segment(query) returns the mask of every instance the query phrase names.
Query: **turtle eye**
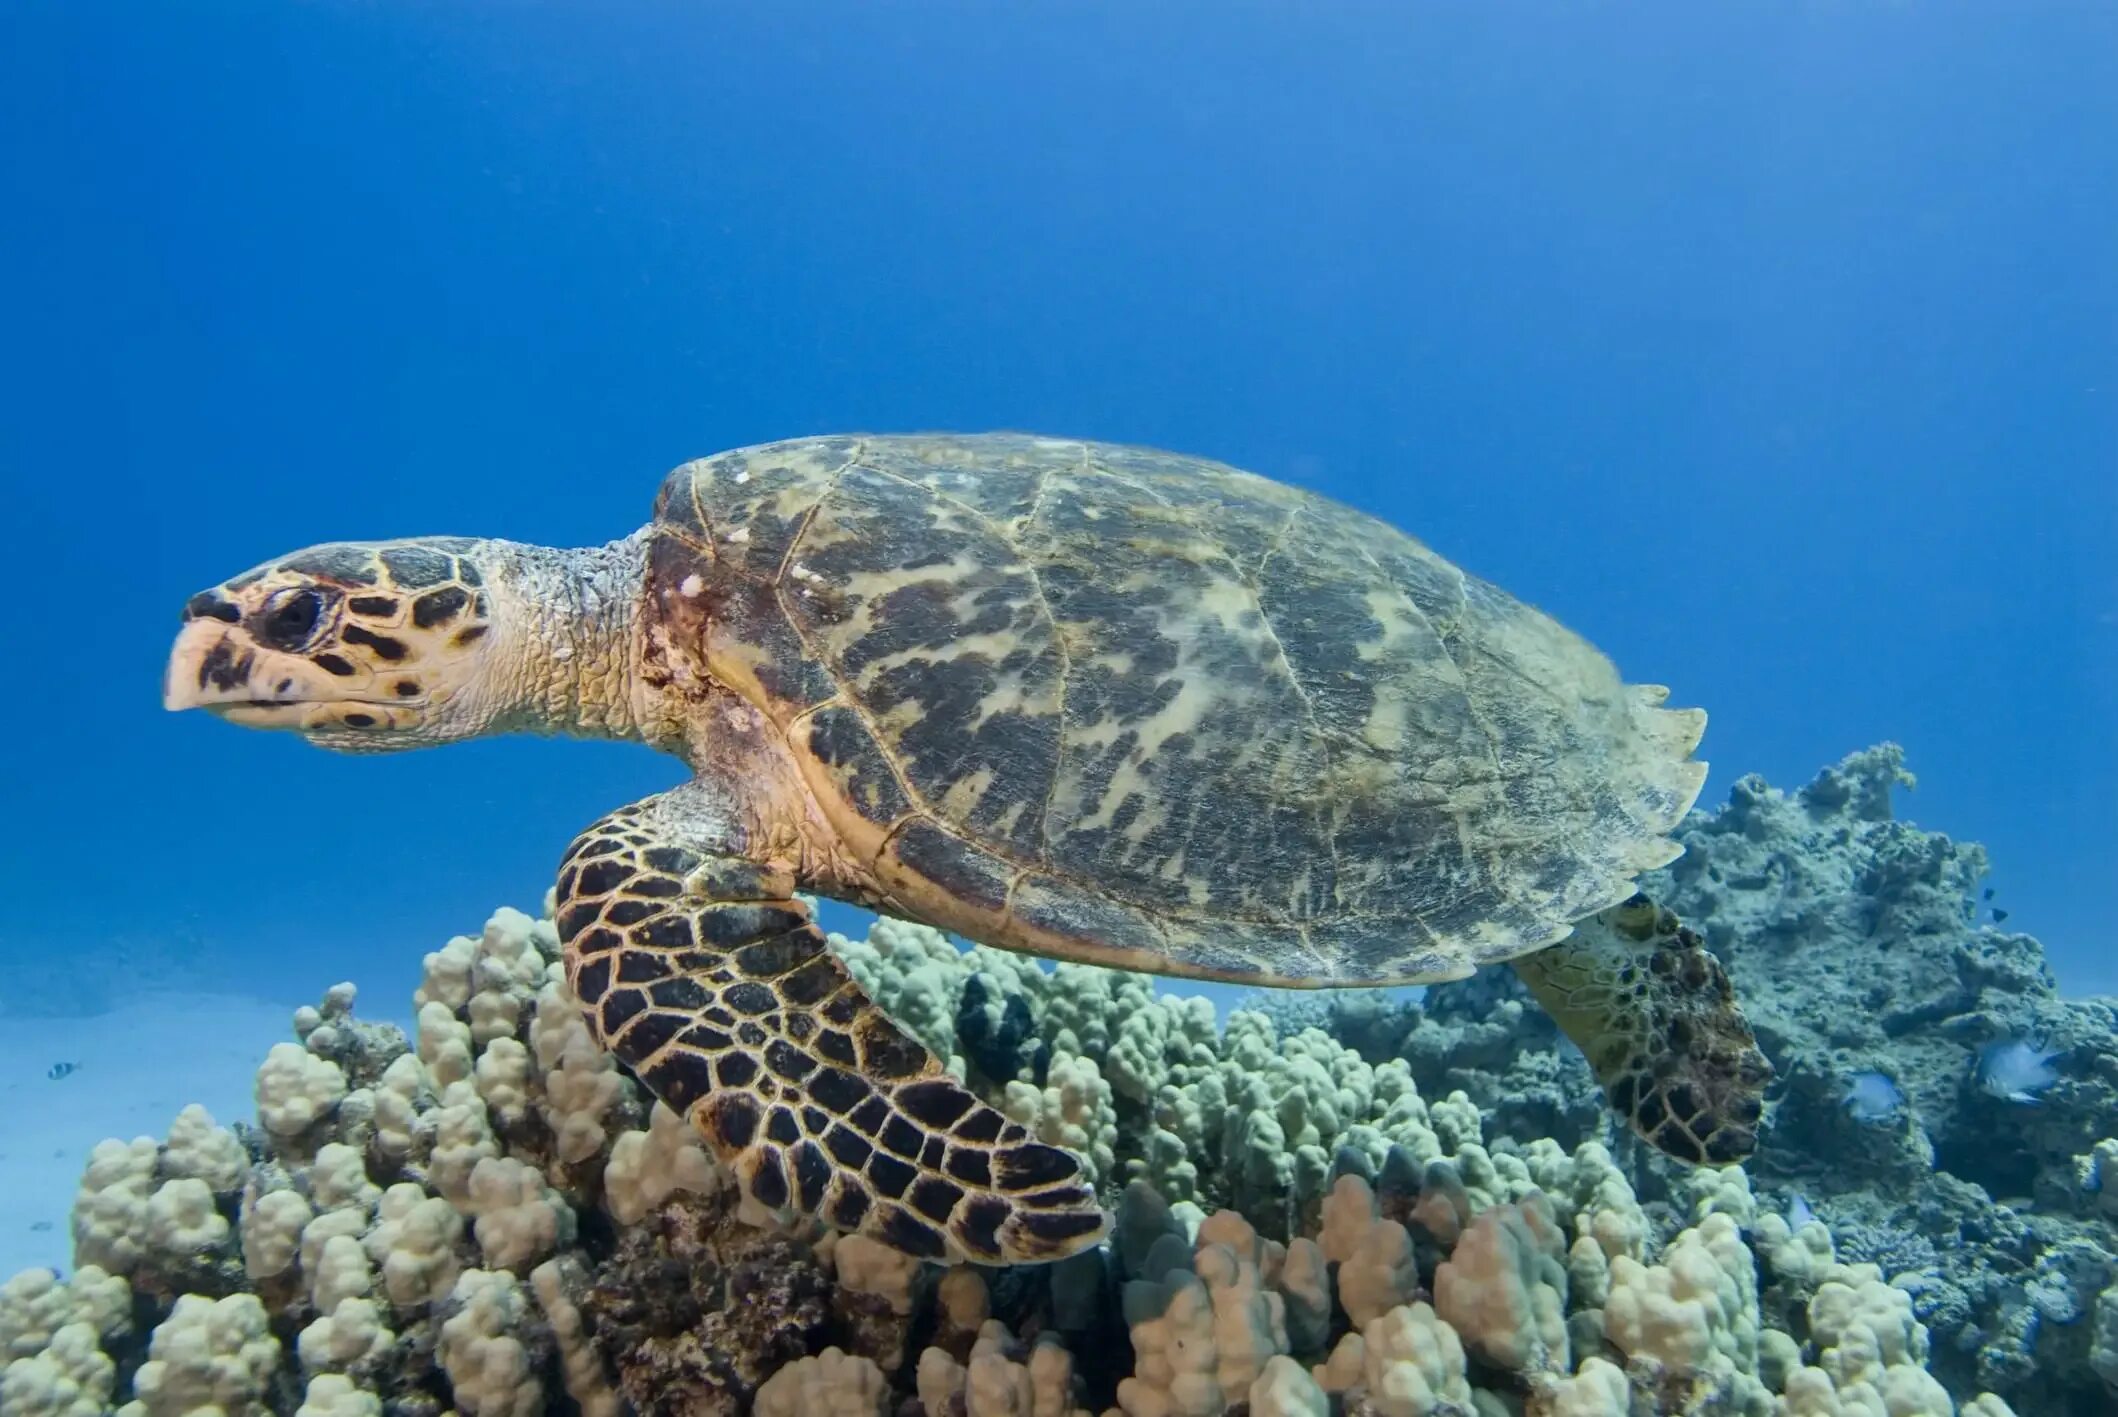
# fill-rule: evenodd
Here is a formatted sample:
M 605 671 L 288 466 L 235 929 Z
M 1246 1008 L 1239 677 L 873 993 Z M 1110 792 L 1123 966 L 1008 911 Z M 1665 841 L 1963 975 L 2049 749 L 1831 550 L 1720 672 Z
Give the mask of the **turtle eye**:
M 323 617 L 327 602 L 323 592 L 313 588 L 293 588 L 275 593 L 266 603 L 259 621 L 259 637 L 272 648 L 287 651 L 299 651 L 308 645 Z

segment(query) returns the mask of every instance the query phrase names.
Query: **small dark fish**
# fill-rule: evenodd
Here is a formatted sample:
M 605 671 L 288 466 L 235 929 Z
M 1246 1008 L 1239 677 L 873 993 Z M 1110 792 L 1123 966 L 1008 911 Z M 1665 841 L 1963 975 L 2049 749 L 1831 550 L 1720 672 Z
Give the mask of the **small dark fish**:
M 1988 886 L 1983 889 L 1982 896 L 1983 899 L 1989 901 L 1993 899 L 1995 894 L 1995 888 Z
M 1992 917 L 1993 921 L 1996 925 L 2002 923 L 2009 917 L 2009 913 L 2006 909 L 1995 907 L 1992 910 Z
M 47 1078 L 54 1081 L 64 1079 L 76 1071 L 80 1065 L 73 1062 L 62 1062 L 53 1064 L 46 1074 Z

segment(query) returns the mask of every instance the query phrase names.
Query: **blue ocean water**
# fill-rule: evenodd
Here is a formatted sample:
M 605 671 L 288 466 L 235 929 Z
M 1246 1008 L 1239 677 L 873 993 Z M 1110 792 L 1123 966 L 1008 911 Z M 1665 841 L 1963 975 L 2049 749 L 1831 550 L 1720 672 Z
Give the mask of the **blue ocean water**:
M 1712 711 L 1710 802 L 1747 770 L 1792 785 L 1850 749 L 1894 737 L 1923 778 L 1907 814 L 1993 848 L 1997 902 L 2045 942 L 2070 990 L 2118 989 L 2108 895 L 2118 836 L 2118 13 L 2105 6 L 803 5 L 24 4 L 0 15 L 0 270 L 6 287 L 0 437 L 7 545 L 0 1009 L 89 1008 L 140 987 L 210 987 L 297 1001 L 346 976 L 399 1000 L 418 955 L 506 900 L 534 907 L 571 833 L 606 809 L 674 782 L 679 766 L 632 747 L 519 740 L 360 760 L 158 709 L 160 666 L 185 595 L 272 554 L 317 540 L 451 531 L 580 545 L 636 527 L 670 464 L 750 440 L 846 429 L 1019 428 L 1167 446 L 1303 483 L 1386 517 L 1591 636 L 1628 670 Z

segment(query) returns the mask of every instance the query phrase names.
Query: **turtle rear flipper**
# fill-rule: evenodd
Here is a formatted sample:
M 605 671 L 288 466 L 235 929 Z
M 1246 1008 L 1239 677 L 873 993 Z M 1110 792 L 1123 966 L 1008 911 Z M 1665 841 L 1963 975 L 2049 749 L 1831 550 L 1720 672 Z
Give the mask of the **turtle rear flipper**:
M 1108 1225 L 1076 1156 L 1042 1143 L 945 1074 L 930 1051 L 883 1016 L 830 951 L 784 866 L 750 859 L 699 782 L 615 811 L 575 839 L 558 882 L 557 918 L 568 978 L 599 1041 L 701 1134 L 755 1202 L 775 1213 L 808 1215 L 922 1258 L 999 1264 L 1054 1260 L 1096 1243 Z
M 1614 1109 L 1655 1148 L 1686 1163 L 1720 1166 L 1743 1161 L 1755 1148 L 1765 1088 L 1773 1073 L 1737 1003 L 1725 970 L 1695 933 L 1642 894 L 1581 920 L 1568 938 L 1545 950 L 1511 961 L 1518 974 L 1562 1030 L 1582 1049 Z

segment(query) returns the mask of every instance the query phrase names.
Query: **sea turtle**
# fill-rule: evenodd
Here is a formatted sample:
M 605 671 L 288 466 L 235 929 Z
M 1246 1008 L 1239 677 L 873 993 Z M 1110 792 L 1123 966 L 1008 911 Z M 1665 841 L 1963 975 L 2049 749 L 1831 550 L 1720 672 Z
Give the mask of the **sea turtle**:
M 1665 689 L 1623 684 L 1606 658 L 1568 630 L 1385 524 L 1313 494 L 1205 460 L 1077 440 L 985 435 L 807 438 L 722 453 L 671 472 L 646 527 L 612 544 L 572 551 L 459 536 L 316 546 L 262 565 L 189 599 L 167 672 L 165 702 L 349 752 L 403 749 L 515 730 L 640 740 L 683 758 L 693 778 L 596 821 L 565 851 L 554 897 L 567 977 L 597 1038 L 707 1139 L 759 1205 L 869 1234 L 912 1255 L 1003 1263 L 1057 1258 L 1097 1241 L 1108 1222 L 1075 1156 L 1039 1142 L 949 1075 L 868 999 L 831 952 L 797 891 L 853 902 L 1002 948 L 1168 975 L 1313 987 L 1445 981 L 1508 960 L 1586 1053 L 1614 1105 L 1652 1144 L 1690 1163 L 1730 1163 L 1752 1148 L 1767 1069 L 1715 960 L 1672 916 L 1633 894 L 1635 876 L 1680 854 L 1668 834 L 1700 791 L 1702 712 L 1664 709 Z

